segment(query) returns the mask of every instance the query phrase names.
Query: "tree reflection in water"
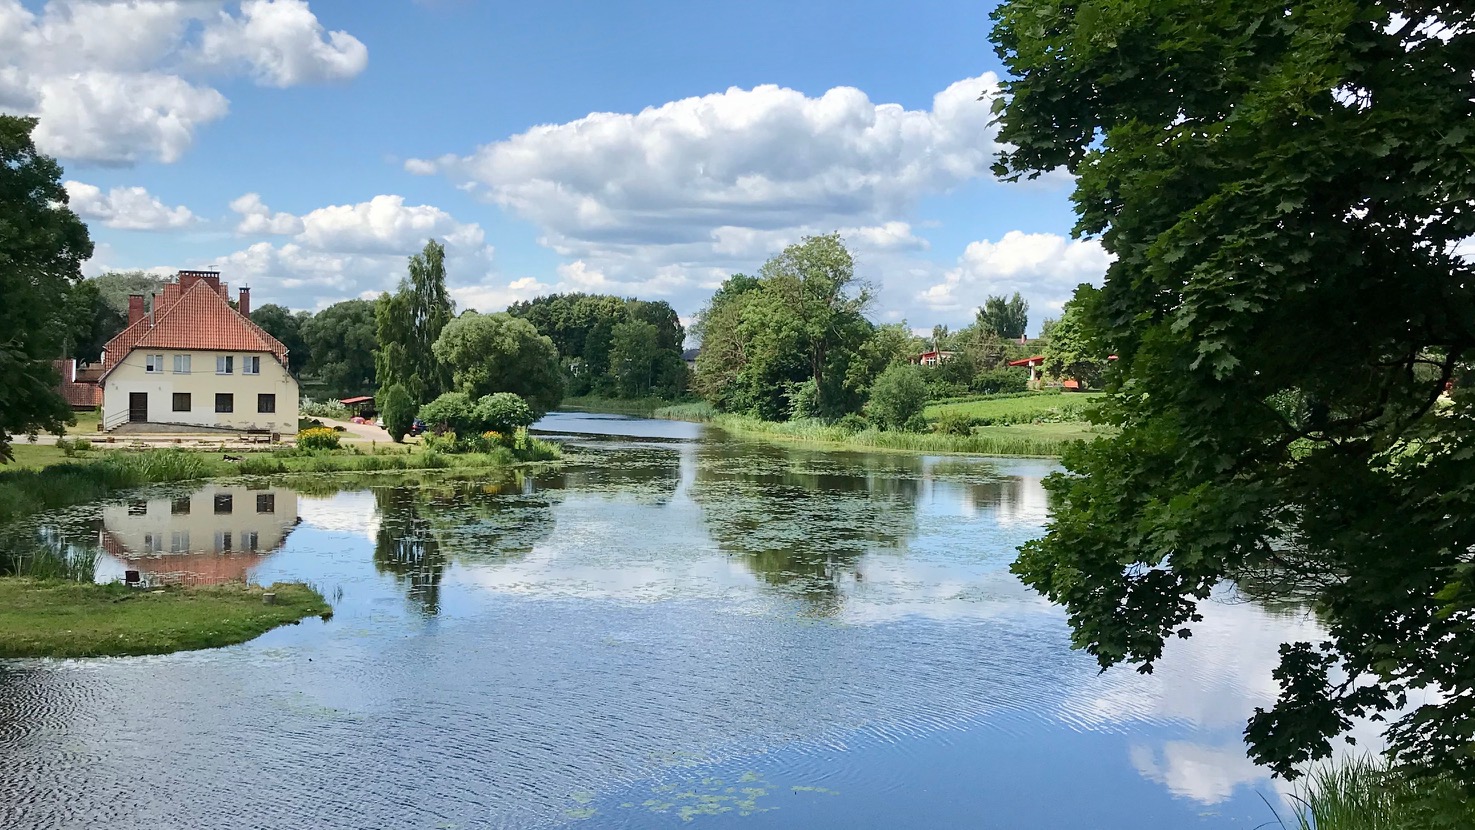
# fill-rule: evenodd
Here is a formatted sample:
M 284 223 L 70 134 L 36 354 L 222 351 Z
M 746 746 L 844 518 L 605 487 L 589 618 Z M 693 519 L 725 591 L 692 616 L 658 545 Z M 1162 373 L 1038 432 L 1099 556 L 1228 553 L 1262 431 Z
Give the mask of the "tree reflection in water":
M 766 584 L 802 598 L 815 616 L 833 616 L 841 610 L 846 586 L 863 578 L 855 566 L 862 555 L 877 550 L 902 550 L 916 531 L 915 506 L 921 482 L 904 467 L 917 460 L 868 455 L 808 451 L 783 447 L 710 443 L 699 449 L 692 497 L 701 507 L 709 534 L 725 552 L 736 556 Z
M 553 495 L 537 487 L 533 478 L 519 469 L 489 479 L 477 480 L 427 480 L 373 489 L 379 520 L 374 549 L 374 563 L 379 572 L 393 575 L 416 610 L 424 616 L 435 616 L 441 611 L 441 585 L 448 567 L 454 563 L 509 561 L 525 555 L 553 532 Z

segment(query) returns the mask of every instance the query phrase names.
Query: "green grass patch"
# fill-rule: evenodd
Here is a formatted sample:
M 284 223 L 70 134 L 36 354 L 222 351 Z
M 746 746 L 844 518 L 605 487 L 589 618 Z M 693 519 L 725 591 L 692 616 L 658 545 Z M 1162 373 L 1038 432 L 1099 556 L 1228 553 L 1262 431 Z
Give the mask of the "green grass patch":
M 158 654 L 230 645 L 250 640 L 273 628 L 311 616 L 330 617 L 332 612 L 325 599 L 315 589 L 300 583 L 280 583 L 267 587 L 236 584 L 193 588 L 135 589 L 117 583 L 104 585 L 14 577 L 0 579 L 0 657 L 77 657 Z M 264 604 L 263 593 L 270 591 L 276 594 L 276 604 Z
M 702 422 L 710 421 L 719 414 L 711 404 L 703 401 L 667 405 L 656 409 L 651 413 L 653 417 L 675 420 Z
M 1399 773 L 1383 761 L 1363 757 L 1333 766 L 1323 766 L 1313 770 L 1297 796 L 1297 805 L 1291 821 L 1279 820 L 1280 826 L 1289 830 L 1423 830 L 1440 827 L 1461 828 L 1475 827 L 1475 805 L 1456 783 L 1446 778 L 1411 778 Z
M 743 415 L 721 414 L 707 419 L 710 424 L 736 434 L 850 448 L 948 454 L 1057 457 L 1071 442 L 1093 438 L 1099 435 L 1084 423 L 1037 424 L 978 428 L 970 436 L 885 431 L 874 429 L 851 432 L 841 427 L 815 420 L 769 422 Z
M 967 417 L 978 425 L 1011 425 L 1036 423 L 1059 423 L 1084 421 L 1086 411 L 1102 398 L 1102 393 L 1045 393 L 989 397 L 932 404 L 924 408 L 924 417 L 933 422 L 945 413 L 952 413 Z

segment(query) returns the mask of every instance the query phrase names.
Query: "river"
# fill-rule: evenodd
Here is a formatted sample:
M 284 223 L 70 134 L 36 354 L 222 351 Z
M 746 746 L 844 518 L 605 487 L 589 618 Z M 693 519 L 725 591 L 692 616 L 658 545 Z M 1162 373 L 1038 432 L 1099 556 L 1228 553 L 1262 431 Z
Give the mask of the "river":
M 697 424 L 555 412 L 538 425 L 567 443 L 566 463 L 549 471 L 369 478 L 156 488 L 40 517 L 48 531 L 98 541 L 103 579 L 133 568 L 152 581 L 309 580 L 337 609 L 331 621 L 308 620 L 235 647 L 150 658 L 0 661 L 0 829 L 642 827 L 755 828 L 1254 828 L 1285 812 L 1280 785 L 1246 759 L 1240 732 L 1249 713 L 1273 701 L 1277 644 L 1318 634 L 1308 615 L 1224 599 L 1210 604 L 1194 638 L 1173 642 L 1154 675 L 1098 670 L 1089 656 L 1071 650 L 1064 615 L 1008 573 L 1017 546 L 1040 533 L 1049 508 L 1041 482 L 1051 462 L 837 452 L 738 440 Z

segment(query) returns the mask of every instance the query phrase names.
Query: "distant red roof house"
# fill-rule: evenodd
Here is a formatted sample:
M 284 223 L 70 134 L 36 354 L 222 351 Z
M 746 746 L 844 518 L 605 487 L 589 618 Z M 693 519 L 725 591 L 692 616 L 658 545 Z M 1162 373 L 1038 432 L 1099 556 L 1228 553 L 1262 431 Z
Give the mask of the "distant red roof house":
M 106 345 L 100 380 L 104 379 L 136 348 L 271 352 L 284 367 L 287 362 L 287 348 L 249 319 L 249 288 L 242 288 L 239 310 L 229 306 L 226 285 L 220 281 L 218 272 L 180 271 L 176 282 L 166 284 L 161 293 L 154 295 L 153 311 L 145 314 L 142 295 L 130 296 L 129 325 Z
M 928 366 L 934 366 L 951 359 L 955 356 L 956 352 L 945 350 L 931 350 L 909 358 L 910 363 Z
M 77 369 L 75 358 L 53 361 L 53 365 L 62 378 L 57 390 L 73 410 L 90 410 L 102 405 L 102 390 L 98 382 L 101 370 L 93 369 Z
M 1037 355 L 1032 357 L 1011 361 L 1006 364 L 1011 367 L 1037 367 L 1042 366 L 1045 359 L 1043 355 Z

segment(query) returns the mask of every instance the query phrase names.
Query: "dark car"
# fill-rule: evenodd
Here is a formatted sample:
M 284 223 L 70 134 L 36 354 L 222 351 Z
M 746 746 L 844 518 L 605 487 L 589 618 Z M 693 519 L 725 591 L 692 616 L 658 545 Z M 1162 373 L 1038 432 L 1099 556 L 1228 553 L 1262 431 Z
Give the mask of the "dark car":
M 418 436 L 426 431 L 426 427 L 423 421 L 419 418 L 415 418 L 411 426 L 408 434 L 411 436 Z

